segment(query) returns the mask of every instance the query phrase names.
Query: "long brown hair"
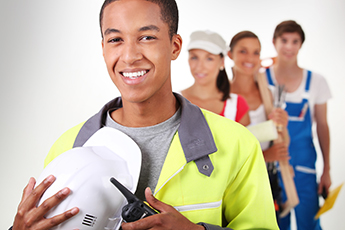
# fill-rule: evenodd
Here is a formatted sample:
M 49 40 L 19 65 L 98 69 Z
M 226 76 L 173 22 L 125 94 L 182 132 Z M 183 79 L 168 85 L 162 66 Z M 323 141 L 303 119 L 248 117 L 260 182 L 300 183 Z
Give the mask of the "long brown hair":
M 224 101 L 230 98 L 230 84 L 227 73 L 226 72 L 225 67 L 224 69 L 219 71 L 216 81 L 216 85 L 219 91 L 223 93 L 223 97 L 222 97 L 221 101 Z M 219 55 L 223 58 L 225 56 L 222 54 Z
M 256 38 L 259 42 L 260 46 L 261 46 L 260 41 L 257 35 L 250 31 L 242 31 L 238 33 L 231 39 L 229 47 L 230 47 L 230 52 L 231 52 L 239 41 L 245 38 Z

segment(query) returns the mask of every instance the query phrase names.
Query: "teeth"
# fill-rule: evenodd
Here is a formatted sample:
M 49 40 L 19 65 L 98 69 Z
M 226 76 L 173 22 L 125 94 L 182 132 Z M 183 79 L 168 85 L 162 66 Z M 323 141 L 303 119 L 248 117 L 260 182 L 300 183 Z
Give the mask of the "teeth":
M 254 67 L 254 65 L 250 63 L 244 63 L 245 66 L 250 68 Z
M 139 71 L 137 72 L 123 72 L 123 76 L 127 78 L 134 79 L 135 79 L 144 75 L 148 72 L 146 71 Z

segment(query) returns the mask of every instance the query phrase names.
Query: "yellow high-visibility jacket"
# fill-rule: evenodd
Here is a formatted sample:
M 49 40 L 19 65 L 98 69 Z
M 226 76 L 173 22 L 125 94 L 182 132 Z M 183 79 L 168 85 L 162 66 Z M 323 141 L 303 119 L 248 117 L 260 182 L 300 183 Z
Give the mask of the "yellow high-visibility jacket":
M 227 228 L 238 230 L 243 229 L 278 229 L 268 176 L 260 145 L 254 136 L 243 126 L 235 122 L 193 105 L 180 95 L 175 94 L 181 105 L 181 124 L 174 136 L 159 177 L 154 196 L 163 202 L 173 206 L 191 221 L 195 223 L 200 223 L 209 230 Z M 103 126 L 107 111 L 111 108 L 118 108 L 122 106 L 121 98 L 116 98 L 103 107 L 101 111 L 87 121 L 76 126 L 69 130 L 60 137 L 52 147 L 45 161 L 45 165 L 62 153 L 74 147 L 82 146 L 90 136 Z

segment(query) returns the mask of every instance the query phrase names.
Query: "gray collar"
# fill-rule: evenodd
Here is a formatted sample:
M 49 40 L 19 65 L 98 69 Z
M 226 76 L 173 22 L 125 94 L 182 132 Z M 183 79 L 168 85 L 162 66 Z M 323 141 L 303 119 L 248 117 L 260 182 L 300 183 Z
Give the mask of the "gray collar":
M 178 130 L 179 137 L 185 156 L 187 162 L 194 161 L 197 165 L 200 172 L 205 175 L 210 176 L 213 170 L 213 166 L 208 155 L 217 151 L 217 149 L 212 134 L 205 118 L 200 108 L 190 103 L 189 101 L 179 94 L 173 93 L 181 105 L 181 123 Z M 104 126 L 107 112 L 110 109 L 122 108 L 122 102 L 121 97 L 118 97 L 108 103 L 96 114 L 86 121 L 80 130 L 77 136 L 73 147 L 80 147 L 98 130 Z

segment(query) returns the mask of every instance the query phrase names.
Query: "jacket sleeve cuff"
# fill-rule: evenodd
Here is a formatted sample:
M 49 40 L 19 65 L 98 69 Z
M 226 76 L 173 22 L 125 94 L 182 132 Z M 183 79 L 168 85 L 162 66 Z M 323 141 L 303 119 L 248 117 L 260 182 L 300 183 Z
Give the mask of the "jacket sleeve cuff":
M 232 230 L 234 229 L 228 228 L 223 228 L 219 226 L 209 224 L 201 222 L 197 223 L 197 224 L 202 226 L 206 229 L 204 230 Z

